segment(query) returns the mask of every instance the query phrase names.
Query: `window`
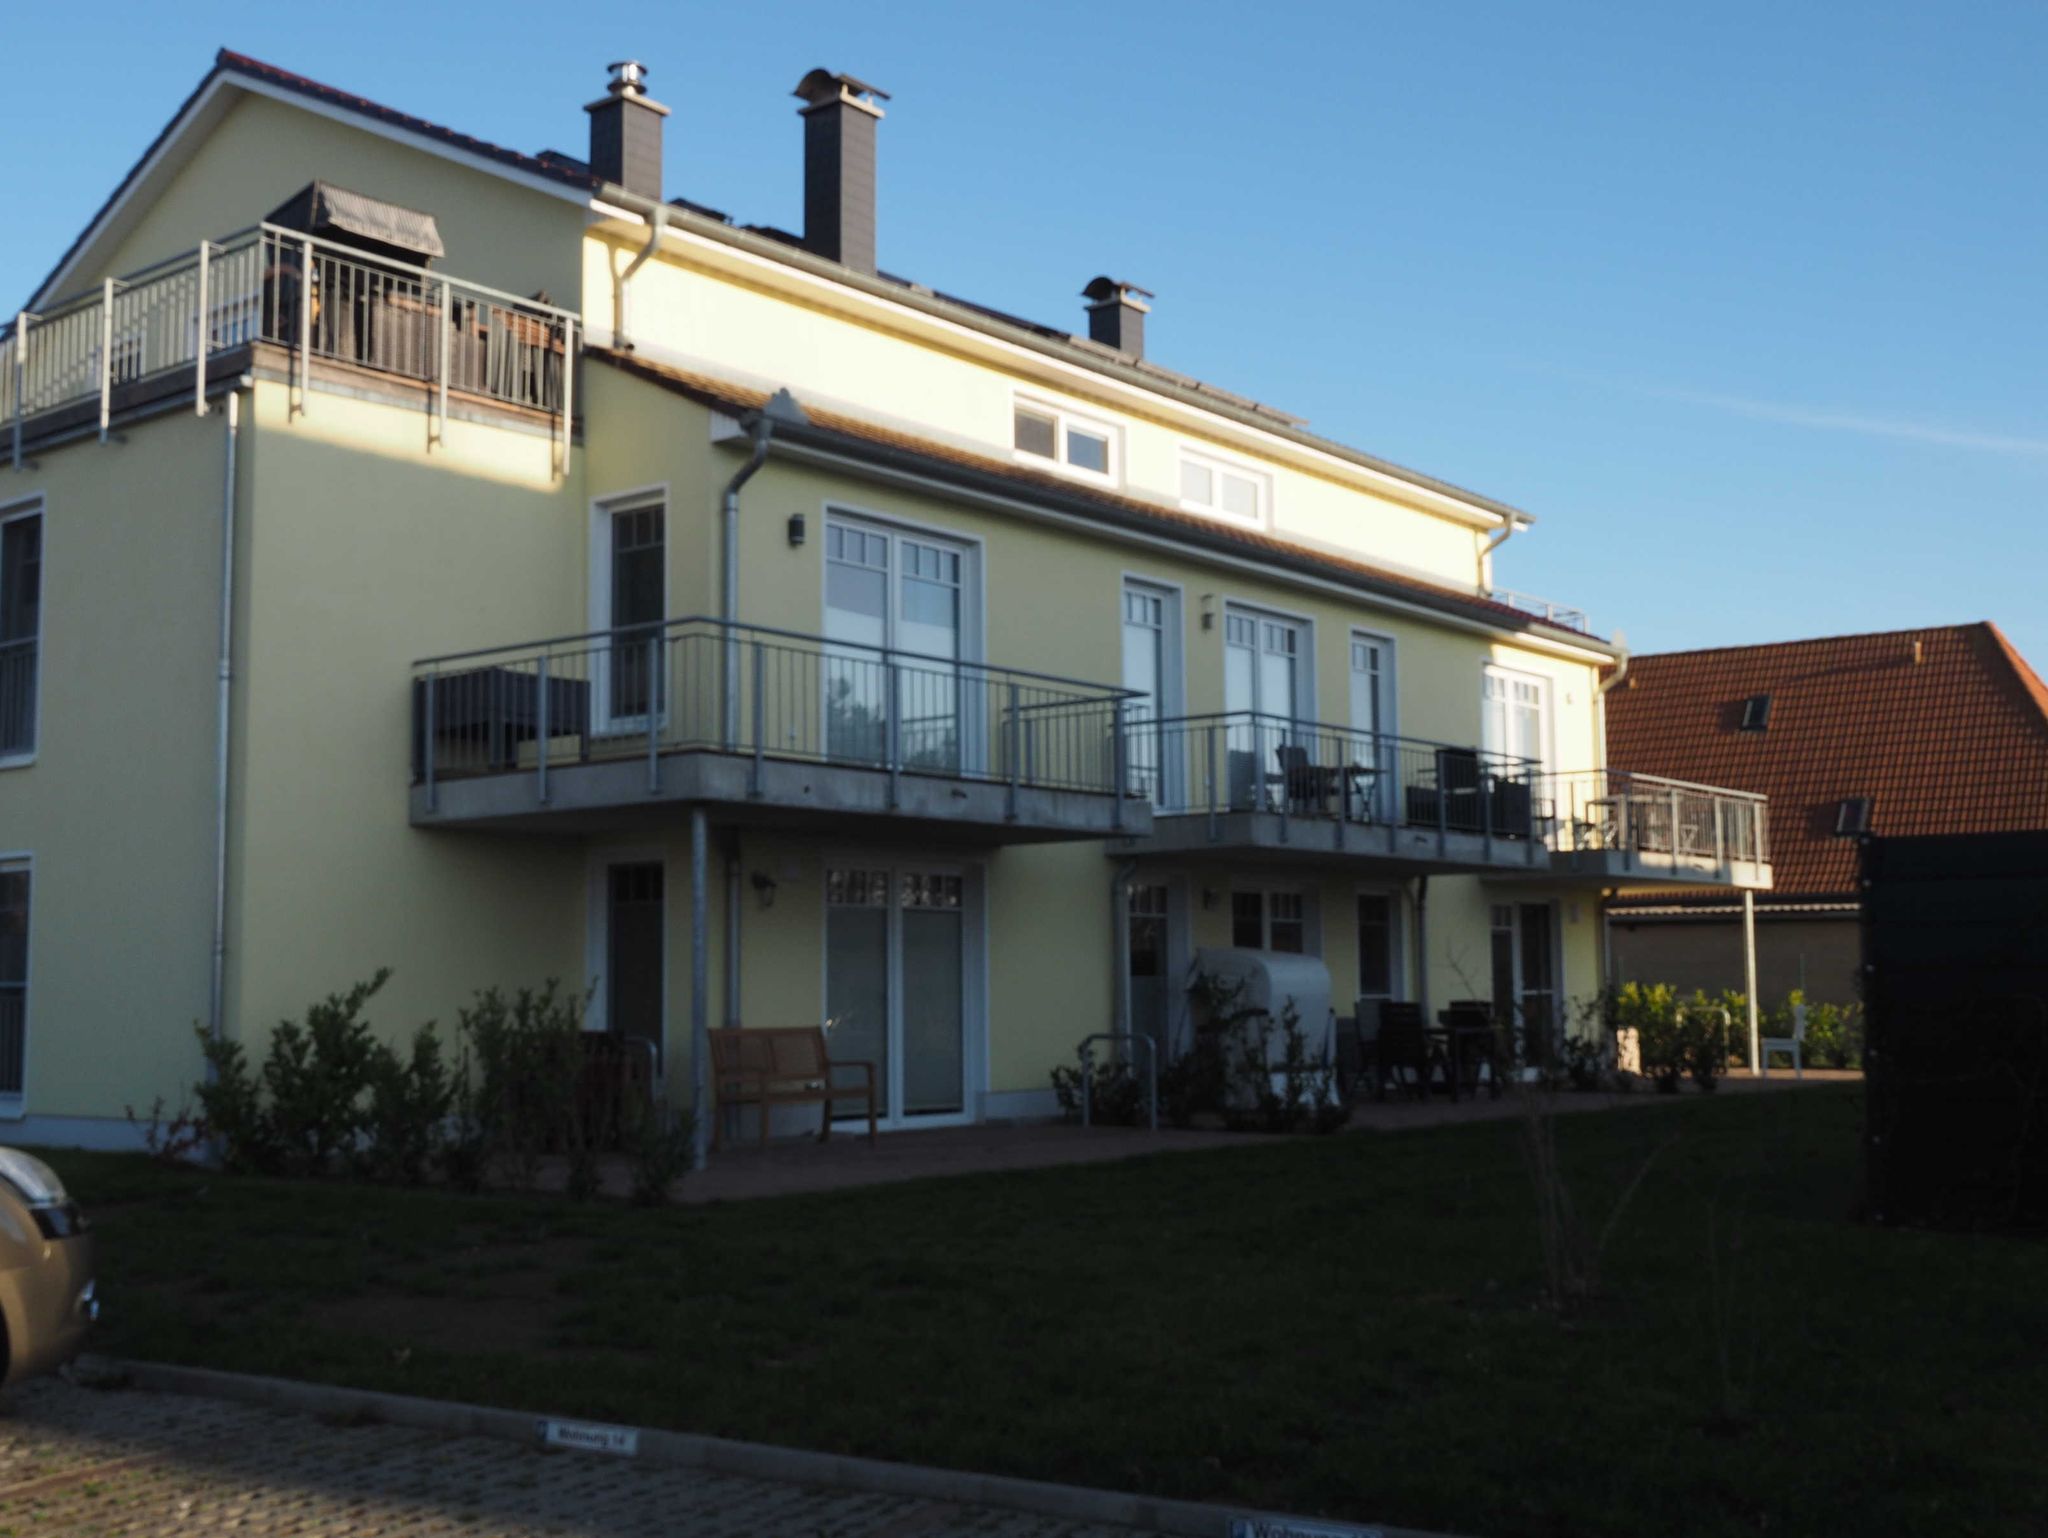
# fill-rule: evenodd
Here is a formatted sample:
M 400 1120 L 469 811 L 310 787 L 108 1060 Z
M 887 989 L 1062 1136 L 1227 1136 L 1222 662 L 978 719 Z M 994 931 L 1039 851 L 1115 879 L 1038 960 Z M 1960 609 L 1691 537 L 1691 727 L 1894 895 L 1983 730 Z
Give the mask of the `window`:
M 1014 408 L 1013 443 L 1018 455 L 1049 460 L 1085 474 L 1106 479 L 1114 476 L 1115 429 L 1106 424 L 1084 418 L 1050 405 L 1020 402 Z
M 1859 836 L 1870 831 L 1872 801 L 1871 797 L 1850 797 L 1842 799 L 1838 805 L 1834 832 L 1839 836 Z
M 1167 802 L 1168 743 L 1162 722 L 1171 712 L 1177 696 L 1178 649 L 1177 592 L 1127 580 L 1122 591 L 1122 685 L 1136 696 L 1126 702 L 1125 717 L 1128 728 L 1130 789 L 1162 806 Z
M 1265 523 L 1270 483 L 1263 474 L 1185 449 L 1180 458 L 1180 494 L 1182 506 L 1188 510 L 1250 524 Z
M 1489 666 L 1485 671 L 1483 687 L 1483 746 L 1489 753 L 1543 764 L 1547 762 L 1549 734 L 1549 694 L 1546 679 Z
M 1390 999 L 1396 996 L 1395 982 L 1397 970 L 1395 904 L 1391 897 L 1379 894 L 1360 894 L 1357 899 L 1359 974 L 1358 990 L 1360 997 Z
M 601 719 L 617 730 L 637 729 L 651 711 L 660 714 L 665 692 L 661 625 L 666 616 L 665 504 L 661 498 L 636 497 L 598 505 L 594 528 L 593 629 L 613 632 L 593 659 Z
M 1740 722 L 1740 730 L 1760 732 L 1767 730 L 1772 704 L 1772 696 L 1766 693 L 1749 696 L 1743 701 Z
M 16 861 L 0 865 L 0 1101 L 18 1100 L 24 1092 L 24 1078 L 30 891 L 30 873 L 26 862 Z
M 1234 891 L 1232 895 L 1232 943 L 1234 947 L 1294 954 L 1309 954 L 1308 900 L 1302 892 Z
M 19 514 L 0 522 L 0 757 L 22 757 L 35 752 L 39 648 L 41 513 L 36 511 Z

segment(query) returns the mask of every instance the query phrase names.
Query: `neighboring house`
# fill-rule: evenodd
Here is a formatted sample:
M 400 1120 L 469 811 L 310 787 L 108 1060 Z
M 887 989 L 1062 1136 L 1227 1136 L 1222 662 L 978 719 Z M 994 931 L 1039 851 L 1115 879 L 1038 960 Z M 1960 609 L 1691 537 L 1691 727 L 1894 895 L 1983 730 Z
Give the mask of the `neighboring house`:
M 1634 657 L 1608 699 L 1608 751 L 1614 759 L 1683 780 L 1726 781 L 1768 794 L 1774 890 L 1755 898 L 1758 994 L 1773 1003 L 1797 987 L 1819 1001 L 1850 1002 L 1858 997 L 1858 834 L 1982 833 L 2048 828 L 2048 688 L 1992 623 Z M 1727 892 L 1671 891 L 1661 895 L 1632 892 L 1609 906 L 1611 959 L 1620 980 L 1669 981 L 1686 990 L 1744 986 L 1740 906 Z
M 878 267 L 875 171 L 881 92 L 820 70 L 800 83 L 806 230 L 795 236 L 663 197 L 662 110 L 628 64 L 589 110 L 590 158 L 509 151 L 227 52 L 0 338 L 0 916 L 0 1108 L 32 1138 L 119 1142 L 124 1107 L 177 1100 L 201 1072 L 192 1022 L 262 1045 L 269 1024 L 387 965 L 378 1023 L 449 1022 L 473 989 L 560 977 L 592 988 L 591 1026 L 645 1041 L 673 1100 L 697 1097 L 707 1027 L 834 1022 L 840 1054 L 876 1061 L 890 1127 L 1050 1113 L 1049 1070 L 1112 1022 L 1166 1034 L 1197 947 L 1239 945 L 1320 956 L 1336 997 L 1488 995 L 1532 1025 L 1539 1051 L 1570 1001 L 1600 986 L 1601 894 L 1617 880 L 1768 884 L 1760 806 L 1720 791 L 1647 810 L 1615 841 L 1630 800 L 1605 793 L 1601 680 L 1620 654 L 1574 614 L 1494 590 L 1492 554 L 1526 514 L 1312 434 L 1299 419 L 1164 368 L 1145 355 L 1146 294 L 1103 277 L 1087 284 L 1085 336 L 948 297 Z

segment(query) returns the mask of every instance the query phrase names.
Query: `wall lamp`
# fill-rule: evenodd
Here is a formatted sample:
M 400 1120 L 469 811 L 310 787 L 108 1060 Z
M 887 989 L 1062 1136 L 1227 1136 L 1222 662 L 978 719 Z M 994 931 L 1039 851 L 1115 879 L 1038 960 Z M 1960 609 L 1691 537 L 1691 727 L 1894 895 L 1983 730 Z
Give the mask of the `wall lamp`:
M 790 515 L 787 522 L 787 543 L 793 548 L 803 546 L 806 540 L 806 519 L 803 512 L 795 512 Z
M 751 883 L 756 893 L 760 908 L 765 910 L 773 906 L 779 884 L 773 877 L 762 871 L 753 871 L 751 875 Z
M 1214 593 L 1204 593 L 1200 599 L 1200 623 L 1203 630 L 1212 630 L 1215 625 L 1216 599 Z

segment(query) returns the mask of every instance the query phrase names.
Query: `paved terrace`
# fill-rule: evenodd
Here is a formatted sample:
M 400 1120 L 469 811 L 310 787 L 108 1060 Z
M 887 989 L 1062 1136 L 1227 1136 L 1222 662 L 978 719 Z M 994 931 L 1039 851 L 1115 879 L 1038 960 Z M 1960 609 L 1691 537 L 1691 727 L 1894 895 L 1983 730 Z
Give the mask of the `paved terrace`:
M 710 1167 L 679 1182 L 677 1200 L 690 1204 L 837 1190 L 939 1176 L 1092 1164 L 1156 1154 L 1233 1147 L 1274 1140 L 1274 1135 L 1206 1130 L 1149 1130 L 1037 1123 L 883 1133 L 871 1147 L 862 1133 L 839 1131 L 825 1144 L 810 1138 L 781 1138 L 764 1148 L 743 1139 L 714 1153 Z M 1356 1107 L 1345 1132 L 1388 1132 L 1507 1119 L 1519 1114 L 1516 1099 L 1368 1101 Z M 1861 1072 L 1808 1070 L 1803 1081 L 1776 1071 L 1762 1080 L 1740 1071 L 1724 1079 L 1718 1093 L 1746 1095 L 1790 1092 L 1823 1083 L 1862 1082 Z M 1689 1084 L 1679 1098 L 1644 1090 L 1627 1094 L 1566 1091 L 1551 1097 L 1559 1113 L 1667 1106 L 1696 1093 Z M 608 1159 L 604 1170 L 606 1194 L 625 1196 L 631 1184 L 626 1163 Z M 545 1183 L 560 1185 L 559 1166 L 546 1174 Z

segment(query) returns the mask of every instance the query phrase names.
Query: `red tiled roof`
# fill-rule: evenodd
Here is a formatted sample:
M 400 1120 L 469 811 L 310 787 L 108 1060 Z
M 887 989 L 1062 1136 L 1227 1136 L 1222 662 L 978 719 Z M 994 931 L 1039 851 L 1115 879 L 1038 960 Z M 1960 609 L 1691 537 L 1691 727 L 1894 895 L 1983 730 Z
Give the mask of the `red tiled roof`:
M 1062 475 L 986 455 L 803 403 L 804 413 L 813 426 L 841 436 L 1006 481 L 1021 491 L 1049 494 L 1065 505 L 1088 504 L 1118 523 L 1156 526 L 1187 538 L 1190 544 L 1241 548 L 1300 569 L 1500 627 L 1599 645 L 1598 639 L 1539 619 L 1526 612 L 1485 598 L 1248 529 L 1192 515 L 1166 505 L 1087 486 Z M 658 363 L 613 349 L 586 347 L 587 356 L 705 404 L 739 413 L 765 405 L 771 392 Z
M 1624 682 L 1606 696 L 1609 766 L 1767 794 L 1776 896 L 1855 896 L 1856 841 L 1833 833 L 1841 801 L 1855 796 L 1872 798 L 1870 831 L 1884 835 L 2048 829 L 2048 689 L 1992 623 L 1634 657 Z M 1766 730 L 1741 731 L 1743 702 L 1760 693 L 1772 697 Z

